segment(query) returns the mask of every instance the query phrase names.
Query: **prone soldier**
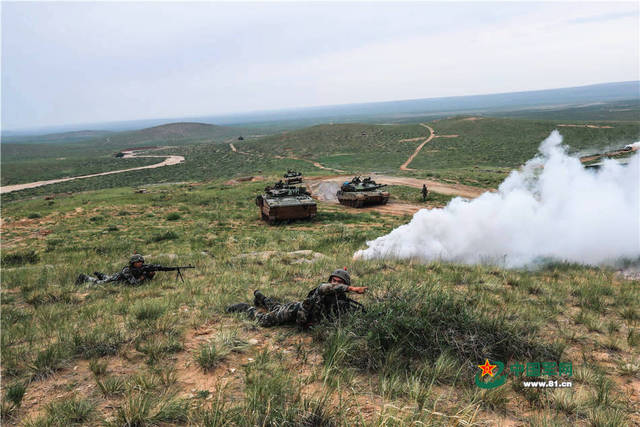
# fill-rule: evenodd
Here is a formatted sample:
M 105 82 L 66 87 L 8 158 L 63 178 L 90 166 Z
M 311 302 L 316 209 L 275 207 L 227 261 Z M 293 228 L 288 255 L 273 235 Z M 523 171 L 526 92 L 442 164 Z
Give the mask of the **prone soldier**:
M 99 272 L 94 272 L 95 277 L 84 274 L 80 274 L 76 281 L 77 285 L 88 282 L 94 285 L 98 285 L 111 282 L 122 282 L 126 284 L 136 286 L 141 284 L 146 281 L 153 279 L 157 271 L 177 271 L 180 278 L 182 278 L 180 270 L 184 268 L 195 268 L 192 266 L 168 267 L 160 265 L 148 264 L 144 264 L 144 257 L 139 254 L 134 254 L 129 261 L 129 265 L 124 267 L 120 272 L 110 275 Z
M 265 327 L 286 324 L 296 324 L 302 327 L 307 327 L 324 318 L 332 318 L 356 310 L 363 310 L 363 305 L 347 297 L 346 293 L 351 292 L 362 294 L 369 288 L 351 286 L 350 274 L 345 269 L 337 269 L 329 276 L 328 283 L 323 283 L 309 292 L 305 300 L 285 303 L 280 303 L 271 298 L 265 296 L 258 290 L 254 291 L 254 299 L 253 306 L 246 303 L 240 303 L 229 306 L 225 311 L 230 312 L 245 312 L 252 319 L 256 319 L 259 325 Z

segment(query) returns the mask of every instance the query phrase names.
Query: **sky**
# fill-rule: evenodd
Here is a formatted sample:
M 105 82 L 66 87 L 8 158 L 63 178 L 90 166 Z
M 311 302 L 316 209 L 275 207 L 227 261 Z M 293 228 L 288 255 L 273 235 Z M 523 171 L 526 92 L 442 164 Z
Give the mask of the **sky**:
M 609 82 L 640 80 L 640 7 L 638 2 L 410 2 L 319 2 L 297 3 L 183 2 L 1 2 L 2 19 L 1 68 L 1 129 L 10 130 L 99 122 L 225 114 L 315 106 L 494 93 L 568 87 Z

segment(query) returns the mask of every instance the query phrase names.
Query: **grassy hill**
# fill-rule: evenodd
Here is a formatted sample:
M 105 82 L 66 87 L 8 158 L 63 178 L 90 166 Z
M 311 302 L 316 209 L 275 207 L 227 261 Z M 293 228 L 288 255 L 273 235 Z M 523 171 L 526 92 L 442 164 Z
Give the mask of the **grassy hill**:
M 173 123 L 130 132 L 108 133 L 100 138 L 68 143 L 68 139 L 64 139 L 65 143 L 34 142 L 26 143 L 2 143 L 2 186 L 34 181 L 53 179 L 69 176 L 82 175 L 129 168 L 157 163 L 159 159 L 116 159 L 112 156 L 122 149 L 140 147 L 175 145 L 209 144 L 235 138 L 242 133 L 241 129 L 198 123 Z M 35 141 L 41 141 L 38 136 Z M 64 134 L 58 134 L 62 138 Z
M 189 144 L 201 142 L 220 142 L 226 139 L 234 139 L 242 135 L 243 130 L 229 127 L 212 125 L 203 123 L 194 123 L 183 122 L 179 123 L 172 123 L 153 127 L 135 131 L 122 132 L 103 140 L 105 144 L 122 147 L 128 144 L 143 145 L 182 144 Z
M 560 130 L 571 152 L 587 154 L 617 148 L 640 139 L 640 122 L 577 122 L 496 118 L 460 116 L 428 123 L 438 135 L 458 135 L 454 138 L 435 138 L 428 143 L 410 165 L 415 171 L 400 171 L 400 167 L 429 134 L 429 130 L 419 124 L 393 125 L 355 124 L 324 124 L 265 137 L 231 141 L 239 152 L 233 152 L 228 143 L 185 143 L 209 132 L 210 127 L 188 126 L 192 131 L 182 143 L 174 143 L 184 130 L 183 126 L 154 128 L 112 137 L 109 143 L 104 140 L 81 146 L 62 146 L 58 151 L 50 145 L 27 145 L 3 144 L 3 184 L 14 182 L 29 182 L 34 175 L 44 179 L 93 171 L 97 168 L 106 170 L 121 169 L 122 161 L 111 157 L 119 149 L 135 146 L 172 145 L 177 146 L 153 154 L 177 154 L 185 156 L 186 162 L 180 165 L 65 183 L 3 195 L 3 201 L 51 193 L 190 180 L 200 180 L 264 174 L 278 175 L 288 168 L 296 168 L 308 175 L 336 173 L 313 166 L 312 162 L 348 173 L 378 172 L 435 179 L 485 187 L 496 187 L 514 169 L 534 156 L 540 143 L 555 128 Z M 598 128 L 557 126 L 562 124 L 603 126 Z M 142 163 L 154 160 L 136 159 Z M 58 157 L 68 157 L 63 163 Z
M 612 270 L 554 263 L 536 271 L 506 270 L 491 266 L 464 266 L 437 262 L 424 265 L 405 261 L 353 261 L 350 256 L 367 241 L 386 233 L 410 219 L 320 204 L 316 220 L 268 227 L 260 219 L 253 199 L 265 182 L 243 182 L 233 186 L 217 179 L 193 184 L 152 186 L 146 194 L 135 194 L 127 187 L 87 192 L 48 200 L 37 198 L 2 205 L 2 425 L 96 425 L 105 422 L 115 425 L 449 425 L 526 424 L 537 425 L 631 425 L 639 422 L 637 386 L 640 376 L 637 357 L 640 346 L 640 281 L 623 279 Z M 223 312 L 228 303 L 250 301 L 253 288 L 286 301 L 299 299 L 337 267 L 347 266 L 356 284 L 370 287 L 366 295 L 356 298 L 366 305 L 368 312 L 302 332 L 293 327 L 262 329 L 243 317 Z M 473 380 L 485 358 L 507 365 L 550 362 L 572 363 L 572 376 L 540 378 L 572 381 L 572 389 L 524 389 L 521 377 L 510 376 L 504 386 L 482 391 Z M 134 251 L 143 253 L 149 262 L 171 265 L 193 264 L 198 268 L 185 272 L 186 283 L 176 282 L 173 273 L 159 273 L 154 282 L 135 287 L 108 285 L 92 288 L 73 285 L 79 272 L 116 272 Z
M 80 141 L 84 141 L 110 135 L 114 132 L 109 131 L 95 130 L 82 130 L 80 131 L 75 131 L 58 133 L 32 136 L 3 136 L 3 143 L 65 143 Z

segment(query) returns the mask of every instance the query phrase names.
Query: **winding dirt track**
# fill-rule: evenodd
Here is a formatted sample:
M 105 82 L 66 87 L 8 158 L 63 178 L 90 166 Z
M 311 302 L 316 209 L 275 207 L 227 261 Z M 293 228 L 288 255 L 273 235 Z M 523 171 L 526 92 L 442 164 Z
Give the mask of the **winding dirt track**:
M 408 166 L 414 159 L 419 153 L 424 146 L 426 144 L 434 138 L 455 138 L 459 135 L 436 135 L 434 130 L 429 125 L 422 123 L 419 124 L 426 128 L 430 131 L 429 137 L 425 140 L 416 148 L 414 152 L 407 160 L 407 161 L 400 166 L 400 169 L 405 171 L 416 170 L 408 167 Z M 398 142 L 412 141 L 416 140 L 416 137 L 411 139 L 403 139 Z M 421 138 L 417 138 L 418 140 Z
M 114 174 L 137 170 L 150 169 L 166 166 L 175 165 L 181 163 L 186 159 L 182 156 L 174 155 L 165 156 L 161 155 L 136 155 L 137 150 L 121 151 L 125 154 L 122 158 L 165 158 L 162 162 L 150 165 L 126 169 L 105 172 L 80 176 L 33 182 L 0 187 L 0 194 L 48 185 L 57 183 L 70 181 L 78 179 L 88 178 Z M 163 149 L 167 147 L 161 147 L 157 149 Z
M 321 164 L 317 162 L 310 160 L 301 158 L 294 156 L 286 156 L 288 157 L 282 156 L 277 155 L 272 157 L 279 159 L 290 159 L 308 162 L 316 167 L 324 170 L 328 170 L 340 173 L 346 172 L 345 171 L 337 169 L 324 166 Z
M 400 167 L 401 170 L 415 170 L 413 169 L 408 168 L 408 166 L 413 160 L 424 146 L 427 143 L 435 137 L 435 133 L 433 129 L 429 126 L 425 124 L 421 123 L 420 125 L 429 129 L 430 133 L 429 137 L 422 142 L 416 149 L 414 152 Z

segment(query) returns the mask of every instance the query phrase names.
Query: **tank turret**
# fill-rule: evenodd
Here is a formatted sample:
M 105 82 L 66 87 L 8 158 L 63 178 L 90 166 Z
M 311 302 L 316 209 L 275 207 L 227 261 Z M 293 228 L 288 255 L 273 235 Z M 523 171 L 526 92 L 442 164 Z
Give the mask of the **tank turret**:
M 362 179 L 358 176 L 349 181 L 345 181 L 336 195 L 340 203 L 344 205 L 358 208 L 366 205 L 383 204 L 387 204 L 389 197 L 389 192 L 381 190 L 387 184 L 378 184 L 369 177 Z
M 302 173 L 296 171 L 288 168 L 287 173 L 286 172 L 283 176 L 284 179 L 287 184 L 291 184 L 302 183 L 303 179 L 302 177 Z

